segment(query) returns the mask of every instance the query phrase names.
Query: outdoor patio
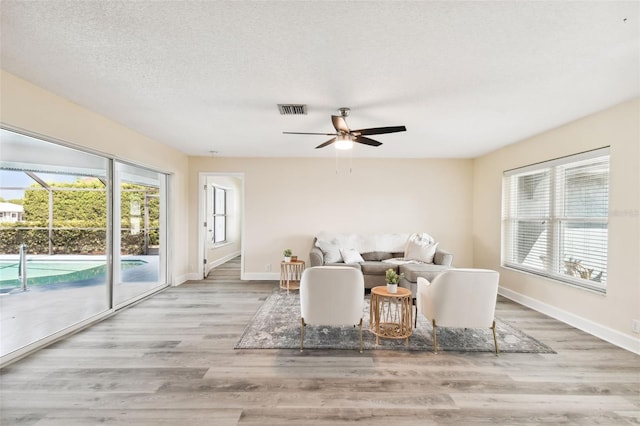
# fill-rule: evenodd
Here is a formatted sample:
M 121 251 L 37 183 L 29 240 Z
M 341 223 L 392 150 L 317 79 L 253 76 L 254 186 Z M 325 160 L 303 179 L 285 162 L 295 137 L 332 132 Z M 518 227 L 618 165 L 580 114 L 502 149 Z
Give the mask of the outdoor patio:
M 49 285 L 39 285 L 29 286 L 26 292 L 18 288 L 0 294 L 0 357 L 13 352 L 39 340 L 86 320 L 109 309 L 109 294 L 105 273 L 86 280 L 54 283 Z M 114 298 L 117 305 L 158 287 L 158 256 L 127 256 L 122 259 L 143 261 L 138 265 L 122 269 L 122 281 L 114 287 Z M 104 260 L 104 256 L 29 256 L 29 261 L 45 261 L 55 263 L 54 260 L 67 262 L 71 261 Z M 17 260 L 16 256 L 0 256 L 0 261 Z

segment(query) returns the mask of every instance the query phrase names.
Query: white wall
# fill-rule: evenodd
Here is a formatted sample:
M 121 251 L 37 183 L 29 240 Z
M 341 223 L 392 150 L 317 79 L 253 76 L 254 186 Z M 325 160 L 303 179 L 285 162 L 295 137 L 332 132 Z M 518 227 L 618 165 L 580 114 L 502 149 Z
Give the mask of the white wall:
M 2 70 L 0 80 L 2 91 L 0 99 L 0 121 L 3 125 L 41 135 L 46 139 L 58 140 L 70 145 L 87 149 L 171 174 L 171 199 L 169 204 L 172 251 L 169 258 L 172 275 L 169 281 L 176 285 L 187 278 L 187 249 L 188 245 L 187 226 L 188 215 L 184 208 L 177 208 L 188 204 L 187 193 L 188 158 L 184 153 L 154 141 L 121 125 Z
M 515 144 L 474 160 L 473 221 L 474 266 L 501 270 L 501 286 L 503 294 L 564 320 L 622 346 L 640 352 L 640 337 L 631 331 L 632 319 L 640 320 L 640 135 L 640 100 L 636 99 Z M 539 277 L 500 267 L 501 225 L 501 181 L 503 171 L 521 166 L 602 147 L 610 145 L 609 251 L 607 293 L 603 295 Z
M 341 159 L 336 173 L 336 159 L 291 159 L 190 157 L 190 239 L 197 238 L 198 174 L 204 172 L 244 173 L 245 207 L 244 263 L 243 278 L 248 279 L 277 279 L 283 248 L 290 248 L 302 259 L 307 261 L 314 235 L 321 231 L 381 233 L 426 231 L 430 233 L 441 243 L 441 247 L 455 253 L 454 263 L 458 266 L 472 266 L 472 219 L 472 160 L 352 159 L 352 174 L 348 169 L 348 159 Z M 192 246 L 189 255 L 191 272 L 197 271 L 197 248 Z

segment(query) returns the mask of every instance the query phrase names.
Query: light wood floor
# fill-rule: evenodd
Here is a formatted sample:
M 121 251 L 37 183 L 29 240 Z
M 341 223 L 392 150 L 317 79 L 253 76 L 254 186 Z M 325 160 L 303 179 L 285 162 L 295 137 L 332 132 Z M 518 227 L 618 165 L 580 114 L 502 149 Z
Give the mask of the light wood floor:
M 238 258 L 214 270 L 207 280 L 186 283 L 151 297 L 105 321 L 8 366 L 0 372 L 1 425 L 87 425 L 104 424 L 127 425 L 336 425 L 354 422 L 365 425 L 434 425 L 521 424 L 623 425 L 640 424 L 640 357 L 505 299 L 500 299 L 496 314 L 555 349 L 558 354 L 502 354 L 497 357 L 489 353 L 422 353 L 372 350 L 360 355 L 357 351 L 233 350 L 244 328 L 264 299 L 278 286 L 276 282 L 240 282 Z

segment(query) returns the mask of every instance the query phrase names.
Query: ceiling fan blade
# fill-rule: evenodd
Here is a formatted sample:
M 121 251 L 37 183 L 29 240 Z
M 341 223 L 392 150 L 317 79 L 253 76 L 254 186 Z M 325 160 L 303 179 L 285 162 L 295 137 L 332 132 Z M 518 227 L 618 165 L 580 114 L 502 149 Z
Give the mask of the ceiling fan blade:
M 336 140 L 335 136 L 334 138 L 331 139 L 317 146 L 315 149 L 317 149 L 325 147 L 335 142 Z
M 344 118 L 345 117 L 332 115 L 332 123 L 335 129 L 339 132 L 343 132 L 347 133 L 350 131 Z
M 299 132 L 286 132 L 286 131 L 282 133 L 285 134 L 289 134 L 308 135 L 319 135 L 334 136 L 337 134 L 335 133 L 317 133 Z
M 378 146 L 382 145 L 382 143 L 372 139 L 362 136 L 359 136 L 355 137 L 354 142 L 356 142 L 368 145 L 374 146 Z
M 352 133 L 357 133 L 361 135 L 373 135 L 391 133 L 406 131 L 406 126 L 389 126 L 391 127 L 368 128 L 367 129 L 353 130 Z

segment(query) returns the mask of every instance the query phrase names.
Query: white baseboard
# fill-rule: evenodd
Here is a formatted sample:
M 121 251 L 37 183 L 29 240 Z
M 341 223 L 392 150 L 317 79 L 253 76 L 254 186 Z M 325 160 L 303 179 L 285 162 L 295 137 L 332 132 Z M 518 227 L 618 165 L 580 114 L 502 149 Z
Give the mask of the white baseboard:
M 181 276 L 176 276 L 174 282 L 170 285 L 174 287 L 180 285 L 188 280 L 188 275 L 179 275 Z
M 278 281 L 280 280 L 280 276 L 279 272 L 266 272 L 264 273 L 243 273 L 241 277 L 242 280 L 263 280 Z
M 223 264 L 230 260 L 231 260 L 241 255 L 241 251 L 236 251 L 232 253 L 215 260 L 206 264 L 206 269 L 205 276 L 214 268 Z
M 204 278 L 197 272 L 191 272 L 186 275 L 186 280 L 182 282 L 182 283 L 186 281 L 196 281 L 201 280 Z
M 520 304 L 547 315 L 601 339 L 624 349 L 640 355 L 640 338 L 635 338 L 607 327 L 545 303 L 539 301 L 530 297 L 506 288 L 500 287 L 498 293 L 503 296 Z

